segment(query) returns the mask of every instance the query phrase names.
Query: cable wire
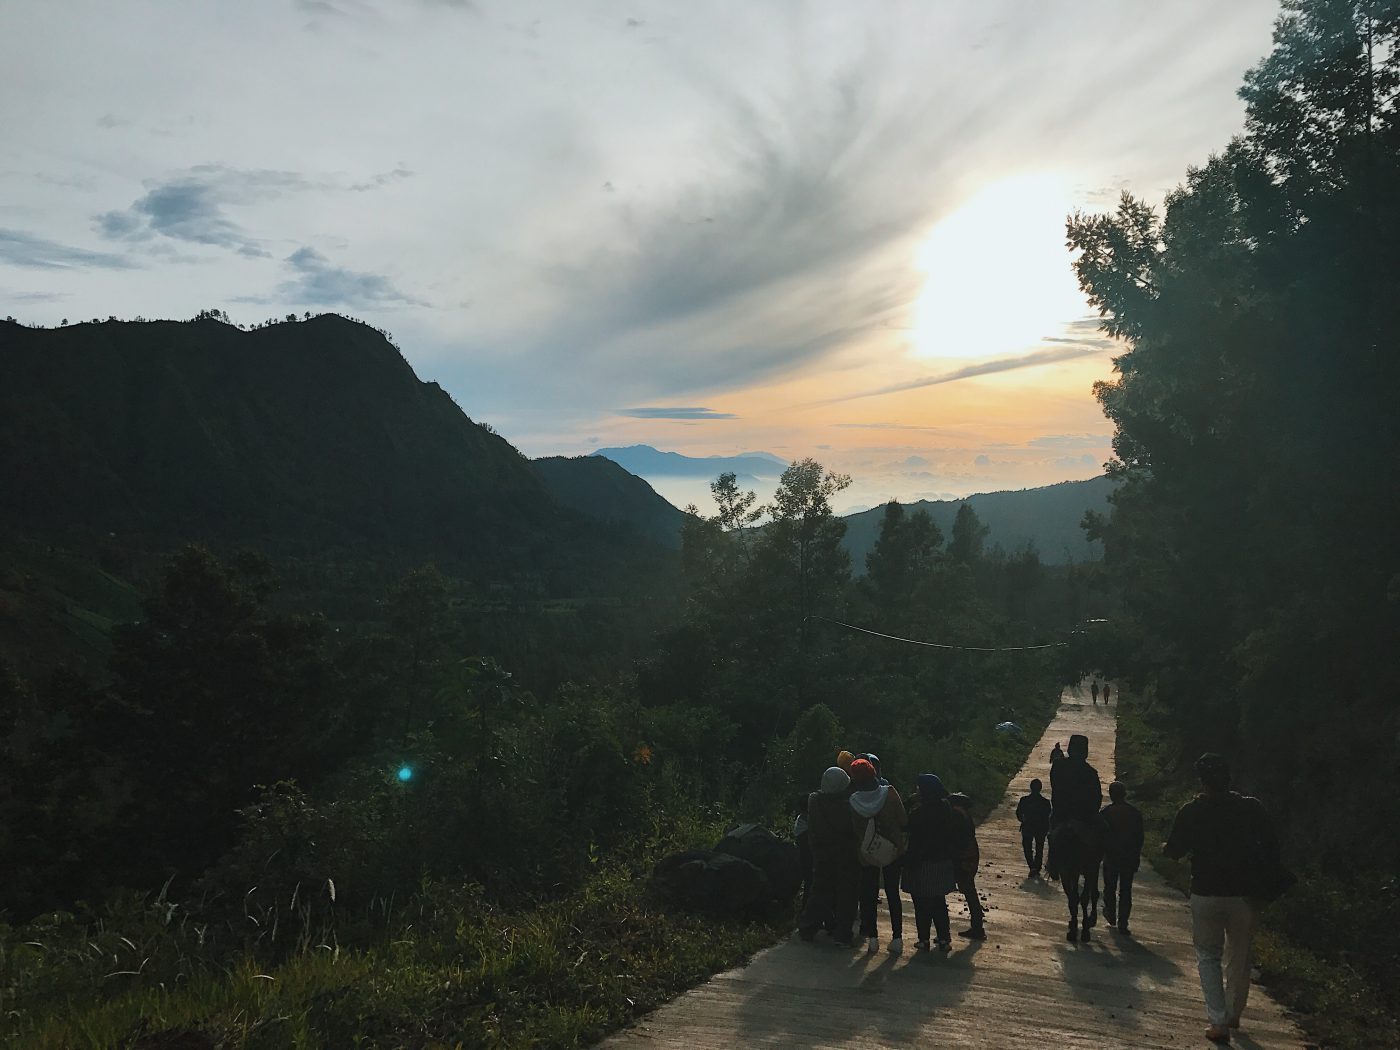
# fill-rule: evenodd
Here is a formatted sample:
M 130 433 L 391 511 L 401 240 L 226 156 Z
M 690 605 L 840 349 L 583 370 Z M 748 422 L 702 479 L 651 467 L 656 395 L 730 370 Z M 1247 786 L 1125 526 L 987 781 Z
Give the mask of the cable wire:
M 807 619 L 824 621 L 854 631 L 873 636 L 904 643 L 947 650 L 978 652 L 1006 652 L 1039 650 L 1064 646 L 1068 644 L 1064 642 L 1025 646 L 995 647 L 983 647 L 955 645 L 906 638 L 868 629 L 819 615 L 812 615 Z

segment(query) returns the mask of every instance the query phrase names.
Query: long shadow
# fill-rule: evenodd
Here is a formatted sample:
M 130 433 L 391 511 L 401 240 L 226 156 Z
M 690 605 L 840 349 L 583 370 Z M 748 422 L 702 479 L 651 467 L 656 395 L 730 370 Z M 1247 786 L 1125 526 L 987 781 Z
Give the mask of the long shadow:
M 973 942 L 950 953 L 914 950 L 898 957 L 889 955 L 870 956 L 856 948 L 848 953 L 821 945 L 793 945 L 795 949 L 819 953 L 812 963 L 831 966 L 834 971 L 865 971 L 858 979 L 842 987 L 799 987 L 766 984 L 755 987 L 737 1009 L 738 1030 L 761 1043 L 790 1046 L 808 1045 L 813 1038 L 813 1015 L 830 1016 L 833 1029 L 871 1033 L 894 1045 L 913 1045 L 932 1021 L 960 1005 L 976 972 L 973 959 L 982 944 Z
M 1045 879 L 1026 877 L 1021 882 L 1017 888 L 1023 891 L 1029 892 L 1041 898 L 1051 898 L 1064 896 L 1055 883 L 1051 883 Z
M 1120 938 L 1101 926 L 1094 930 L 1094 939 L 1087 943 L 1058 945 L 1066 983 L 1072 996 L 1085 1004 L 1115 1011 L 1117 1018 L 1135 1028 L 1140 1022 L 1142 1005 L 1151 994 L 1151 987 L 1144 987 L 1144 980 L 1155 986 L 1181 976 L 1181 966 L 1136 941 Z M 1128 977 L 1128 987 L 1120 983 L 1121 974 Z

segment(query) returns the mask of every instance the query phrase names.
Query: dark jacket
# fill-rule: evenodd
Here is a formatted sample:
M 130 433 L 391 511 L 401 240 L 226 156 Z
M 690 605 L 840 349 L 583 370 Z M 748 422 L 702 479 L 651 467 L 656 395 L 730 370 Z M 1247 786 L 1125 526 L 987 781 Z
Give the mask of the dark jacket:
M 1191 891 L 1193 895 L 1242 897 L 1250 894 L 1255 866 L 1277 856 L 1278 844 L 1266 812 L 1258 799 L 1233 792 L 1204 793 L 1184 805 L 1176 816 L 1164 852 L 1168 857 L 1179 858 L 1189 854 L 1191 861 Z
M 831 862 L 857 864 L 856 851 L 858 844 L 850 818 L 849 802 L 845 794 L 829 795 L 818 792 L 810 794 L 808 806 L 808 834 L 815 862 Z
M 966 824 L 945 798 L 930 803 L 916 802 L 908 813 L 908 846 L 906 857 L 910 864 L 926 861 L 953 861 L 965 846 Z
M 1142 815 L 1137 808 L 1126 802 L 1117 802 L 1106 806 L 1101 813 L 1105 831 L 1105 859 L 1120 870 L 1135 871 L 1139 868 L 1144 839 L 1144 825 Z
M 1027 794 L 1020 799 L 1016 808 L 1016 817 L 1025 829 L 1032 832 L 1044 834 L 1049 829 L 1052 806 L 1050 799 L 1042 794 Z
M 1094 821 L 1097 817 L 1103 800 L 1101 782 L 1097 771 L 1085 760 L 1072 757 L 1067 757 L 1053 766 L 1050 774 L 1053 806 L 1052 815 L 1053 822 L 1058 825 L 1068 820 Z

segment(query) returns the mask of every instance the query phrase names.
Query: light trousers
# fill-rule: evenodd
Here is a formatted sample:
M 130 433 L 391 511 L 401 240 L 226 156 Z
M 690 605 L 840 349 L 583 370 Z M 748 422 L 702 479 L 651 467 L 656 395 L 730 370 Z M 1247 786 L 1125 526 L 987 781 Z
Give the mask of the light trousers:
M 1203 896 L 1193 894 L 1190 898 L 1193 940 L 1208 1019 L 1211 1025 L 1223 1027 L 1243 1014 L 1248 998 L 1250 977 L 1250 947 L 1255 924 L 1255 911 L 1248 899 L 1241 897 Z

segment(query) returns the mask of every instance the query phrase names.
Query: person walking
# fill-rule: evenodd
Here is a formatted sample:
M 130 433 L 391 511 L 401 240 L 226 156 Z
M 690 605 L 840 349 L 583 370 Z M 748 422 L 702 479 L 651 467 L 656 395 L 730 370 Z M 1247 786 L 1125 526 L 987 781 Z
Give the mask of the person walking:
M 1050 755 L 1050 764 L 1052 775 L 1055 767 L 1065 756 L 1060 742 L 1056 741 L 1052 748 Z
M 1101 815 L 1105 829 L 1104 878 L 1104 915 L 1110 925 L 1115 925 L 1120 934 L 1130 935 L 1129 920 L 1132 908 L 1132 887 L 1135 874 L 1139 868 L 1144 839 L 1144 825 L 1141 812 L 1126 801 L 1127 792 L 1125 784 L 1116 781 L 1109 785 L 1110 804 L 1103 809 Z
M 812 941 L 820 930 L 826 929 L 838 946 L 851 947 L 861 873 L 856 851 L 858 842 L 851 820 L 847 794 L 850 783 L 849 775 L 838 766 L 831 766 L 822 774 L 819 791 L 808 796 L 807 830 L 813 861 L 812 885 L 799 919 L 799 934 L 803 940 Z
M 971 813 L 972 799 L 964 793 L 958 792 L 950 796 L 950 805 L 959 817 L 958 828 L 958 841 L 954 848 L 954 861 L 957 889 L 963 894 L 969 914 L 970 928 L 959 932 L 961 937 L 979 941 L 986 939 L 984 924 L 985 915 L 976 886 L 976 875 L 980 865 L 980 850 Z
M 1109 683 L 1105 682 L 1103 688 L 1103 700 L 1105 705 L 1109 705 L 1110 691 L 1110 687 Z
M 1209 1025 L 1205 1034 L 1212 1041 L 1229 1043 L 1232 1029 L 1239 1029 L 1249 993 L 1250 949 L 1257 915 L 1249 896 L 1256 883 L 1259 866 L 1278 858 L 1278 844 L 1267 814 L 1260 800 L 1231 791 L 1228 761 L 1221 755 L 1207 752 L 1194 764 L 1203 790 L 1178 811 L 1162 852 L 1172 859 L 1190 855 L 1192 934 Z
M 929 949 L 931 931 L 938 949 L 946 951 L 951 948 L 950 920 L 946 897 L 957 885 L 953 858 L 960 831 L 961 821 L 948 803 L 948 793 L 937 774 L 923 773 L 917 777 L 917 792 L 908 814 L 908 847 L 903 860 L 903 888 L 913 899 L 918 949 Z
M 1091 693 L 1093 705 L 1097 706 L 1099 694 L 1099 685 L 1096 679 L 1091 682 Z
M 1031 779 L 1028 793 L 1019 800 L 1015 812 L 1020 825 L 1023 852 L 1027 863 L 1029 878 L 1039 878 L 1042 866 L 1045 842 L 1049 829 L 1052 806 L 1050 800 L 1042 794 L 1043 787 L 1041 779 Z
M 1047 874 L 1053 881 L 1059 877 L 1056 861 L 1057 840 L 1070 822 L 1093 823 L 1097 820 L 1102 802 L 1102 785 L 1096 769 L 1088 763 L 1088 737 L 1081 734 L 1073 734 L 1069 740 L 1068 755 L 1058 762 L 1053 762 L 1050 775 L 1052 796 L 1051 826 L 1046 867 Z
M 860 871 L 859 915 L 861 936 L 866 939 L 867 951 L 872 953 L 878 950 L 878 908 L 881 883 L 885 882 L 892 933 L 888 952 L 896 955 L 902 953 L 902 900 L 898 891 L 897 868 L 892 894 L 885 876 L 886 866 L 893 866 L 905 849 L 907 816 L 902 800 L 894 786 L 880 782 L 875 766 L 866 758 L 859 758 L 851 763 L 850 776 L 854 789 L 849 798 L 850 820 L 857 844 L 862 843 L 870 824 L 874 823 L 874 833 L 894 845 L 897 859 L 884 866 L 862 864 Z

